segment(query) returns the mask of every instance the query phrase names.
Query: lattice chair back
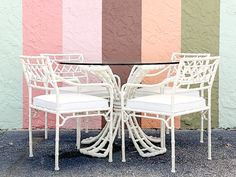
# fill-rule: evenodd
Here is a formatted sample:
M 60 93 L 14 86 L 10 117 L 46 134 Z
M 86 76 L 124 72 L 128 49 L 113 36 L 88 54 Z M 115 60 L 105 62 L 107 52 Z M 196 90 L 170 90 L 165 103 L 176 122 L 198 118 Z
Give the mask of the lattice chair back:
M 145 77 L 154 77 L 158 75 L 168 69 L 169 68 L 164 65 L 135 65 L 132 69 L 128 78 L 127 83 L 136 84 L 141 84 Z M 128 98 L 132 98 L 135 94 L 138 88 L 136 87 L 127 87 L 125 91 L 126 95 L 125 97 Z
M 218 66 L 219 62 L 219 57 L 204 57 L 202 58 L 185 58 L 181 60 L 180 61 L 175 81 L 174 82 L 174 87 L 172 88 L 184 88 L 192 90 L 200 90 L 211 89 Z
M 41 56 L 48 56 L 52 62 L 52 66 L 55 73 L 63 77 L 75 77 L 86 83 L 88 83 L 88 77 L 87 72 L 81 70 L 81 67 L 78 65 L 67 65 L 59 64 L 58 62 L 62 61 L 71 62 L 83 63 L 84 62 L 84 58 L 82 54 L 41 54 Z
M 208 53 L 173 53 L 171 57 L 171 61 L 180 61 L 181 59 L 190 58 L 197 58 L 208 57 L 211 55 Z M 176 75 L 177 69 L 178 69 L 178 65 L 172 65 L 168 71 L 167 78 L 169 78 Z
M 91 72 L 94 75 L 101 81 L 104 83 L 108 83 L 108 84 L 112 85 L 113 89 L 114 96 L 114 100 L 120 100 L 120 89 L 117 83 L 113 73 L 110 67 L 105 65 L 106 66 L 82 66 L 81 69 L 84 70 Z
M 20 59 L 23 67 L 23 71 L 28 85 L 28 87 L 35 88 L 43 90 L 53 90 L 58 91 L 57 81 L 56 80 L 52 66 L 52 62 L 51 61 L 48 57 L 42 56 L 20 56 Z

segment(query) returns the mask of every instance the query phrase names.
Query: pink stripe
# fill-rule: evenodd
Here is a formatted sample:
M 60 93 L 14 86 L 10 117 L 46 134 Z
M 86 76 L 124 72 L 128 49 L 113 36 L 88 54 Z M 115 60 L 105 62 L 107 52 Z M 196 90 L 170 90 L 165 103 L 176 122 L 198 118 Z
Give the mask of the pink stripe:
M 80 1 L 63 0 L 63 53 L 82 53 L 84 56 L 86 61 L 97 62 L 102 61 L 102 0 L 78 0 Z M 101 127 L 101 122 L 100 118 L 92 118 L 88 127 L 94 129 Z M 66 124 L 66 127 L 74 127 L 75 124 L 73 120 Z
M 65 0 L 63 2 L 63 53 L 76 52 L 80 52 L 84 54 L 86 61 L 93 61 L 97 62 L 102 60 L 102 0 L 81 0 L 77 1 Z
M 26 0 L 22 1 L 23 5 L 23 51 L 24 55 L 38 55 L 41 53 L 62 53 L 62 0 L 56 0 Z M 24 80 L 23 85 L 23 106 L 24 112 L 23 119 L 23 127 L 26 128 L 28 127 L 28 95 L 27 86 Z M 43 127 L 44 123 L 44 119 L 42 114 L 39 114 L 38 118 L 33 120 L 33 127 Z M 55 125 L 52 115 L 49 120 L 49 125 Z M 33 94 L 39 94 L 39 92 Z

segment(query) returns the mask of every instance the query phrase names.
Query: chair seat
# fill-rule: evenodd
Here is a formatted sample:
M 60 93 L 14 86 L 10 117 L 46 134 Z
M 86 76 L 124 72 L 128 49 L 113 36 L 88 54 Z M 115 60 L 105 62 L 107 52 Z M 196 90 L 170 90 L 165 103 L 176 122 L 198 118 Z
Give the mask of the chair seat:
M 145 87 L 137 89 L 137 91 L 135 95 L 138 97 L 141 96 L 146 96 L 156 94 L 160 94 L 161 92 L 161 88 L 159 87 Z M 184 91 L 185 92 L 177 93 L 178 94 L 189 96 L 200 96 L 199 93 L 199 91 L 193 90 L 189 90 L 181 88 L 176 88 L 176 92 L 180 91 Z M 164 94 L 170 94 L 172 90 L 172 87 L 164 87 Z
M 91 95 L 95 96 L 102 97 L 106 98 L 109 97 L 109 93 L 106 88 L 106 87 L 97 86 L 95 87 L 87 86 L 89 87 L 81 87 L 77 88 L 79 87 L 70 86 L 66 86 L 64 87 L 60 87 L 59 89 L 61 94 L 68 93 L 79 93 L 77 92 L 84 94 Z M 52 93 L 54 93 L 53 91 Z
M 78 94 L 69 93 L 65 94 L 60 94 L 59 98 L 59 102 L 58 109 L 61 112 L 70 112 L 68 111 L 75 112 L 79 112 L 89 110 L 107 110 L 108 108 L 108 100 L 99 97 L 88 95 L 82 94 Z M 39 107 L 45 108 L 54 111 L 56 111 L 56 94 L 50 94 L 46 95 L 42 95 L 34 97 L 33 101 L 33 105 Z
M 146 112 L 144 111 L 151 112 L 156 112 L 171 113 L 171 95 L 167 94 L 154 94 L 156 95 L 152 95 L 134 98 L 127 101 L 127 109 L 137 110 L 135 111 L 141 110 L 143 110 L 139 112 Z M 181 95 L 177 94 L 174 98 L 173 112 L 175 113 L 187 111 L 190 111 L 194 109 L 201 109 L 206 107 L 205 99 L 201 97 Z

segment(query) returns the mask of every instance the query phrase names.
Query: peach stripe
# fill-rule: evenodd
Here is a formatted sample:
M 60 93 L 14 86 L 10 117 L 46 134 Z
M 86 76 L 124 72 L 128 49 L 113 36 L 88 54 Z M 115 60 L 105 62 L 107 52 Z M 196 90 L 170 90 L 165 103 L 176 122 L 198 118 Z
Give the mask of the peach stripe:
M 181 48 L 181 0 L 146 0 L 142 2 L 142 62 L 147 62 L 161 60 L 170 60 L 172 52 L 180 52 Z M 146 121 L 142 120 L 142 127 L 158 127 L 158 123 L 151 121 Z M 179 127 L 179 121 L 177 121 L 178 125 Z

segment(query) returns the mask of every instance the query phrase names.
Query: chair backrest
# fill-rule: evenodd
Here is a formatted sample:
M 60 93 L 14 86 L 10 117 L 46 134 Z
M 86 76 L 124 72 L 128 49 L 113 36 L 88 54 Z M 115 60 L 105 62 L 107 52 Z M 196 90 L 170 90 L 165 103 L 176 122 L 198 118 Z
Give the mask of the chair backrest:
M 101 81 L 104 83 L 108 83 L 108 84 L 112 85 L 113 88 L 114 100 L 119 100 L 120 98 L 120 90 L 119 86 L 111 69 L 109 66 L 103 65 L 105 66 L 82 66 L 82 70 L 83 69 L 90 72 L 94 75 Z
M 45 90 L 53 90 L 58 89 L 56 80 L 52 66 L 52 62 L 51 61 L 48 57 L 44 56 L 20 56 L 20 59 L 23 67 L 23 71 L 29 88 L 30 87 Z
M 132 69 L 128 78 L 127 83 L 138 84 L 142 83 L 145 77 L 152 77 L 156 75 L 158 75 L 158 73 L 165 71 L 161 69 L 166 68 L 164 65 L 134 65 Z M 135 94 L 138 88 L 136 87 L 127 87 L 125 91 L 127 99 L 128 98 L 132 98 Z M 153 73 L 150 74 L 151 70 Z
M 211 55 L 208 53 L 178 53 L 174 52 L 171 57 L 171 61 L 180 61 L 182 59 L 186 58 L 190 58 L 194 57 L 192 58 L 201 57 L 208 57 Z
M 79 78 L 85 80 L 84 82 L 87 83 L 88 81 L 88 77 L 87 72 L 81 70 L 81 67 L 78 65 L 73 65 L 59 64 L 58 62 L 62 61 L 71 62 L 83 63 L 84 62 L 84 58 L 82 54 L 40 54 L 41 56 L 45 56 L 49 57 L 52 62 L 52 66 L 55 73 L 63 77 L 75 77 L 79 79 Z
M 174 52 L 171 57 L 171 61 L 179 61 L 186 58 L 195 58 L 210 57 L 210 54 L 208 53 L 178 53 Z M 168 71 L 167 76 L 167 78 L 174 76 L 175 76 L 177 71 L 178 65 L 172 65 Z
M 219 61 L 219 57 L 217 56 L 215 57 L 207 57 L 187 58 L 181 59 L 178 68 L 176 76 L 174 83 L 174 88 L 184 88 L 188 89 L 197 90 L 211 89 L 216 73 L 218 67 Z

